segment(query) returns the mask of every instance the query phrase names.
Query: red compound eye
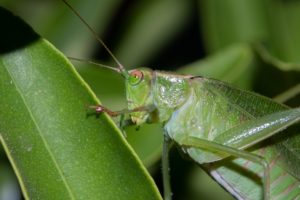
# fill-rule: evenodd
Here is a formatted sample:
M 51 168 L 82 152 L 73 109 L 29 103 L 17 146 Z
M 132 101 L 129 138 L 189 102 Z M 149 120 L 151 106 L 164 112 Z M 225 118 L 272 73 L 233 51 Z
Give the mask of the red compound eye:
M 136 85 L 142 81 L 144 76 L 142 72 L 139 70 L 134 70 L 130 72 L 129 83 L 132 85 Z

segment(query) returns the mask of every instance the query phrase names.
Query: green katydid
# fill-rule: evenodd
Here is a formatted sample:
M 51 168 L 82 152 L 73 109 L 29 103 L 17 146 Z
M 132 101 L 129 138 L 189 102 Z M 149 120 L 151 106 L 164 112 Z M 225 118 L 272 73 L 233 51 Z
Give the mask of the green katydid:
M 203 77 L 187 75 L 181 75 L 165 72 L 155 71 L 145 68 L 127 71 L 120 63 L 101 39 L 97 36 L 95 32 L 71 6 L 64 0 L 63 0 L 80 19 L 91 31 L 112 57 L 119 67 L 115 68 L 104 66 L 118 72 L 124 77 L 125 81 L 128 104 L 128 108 L 120 111 L 112 111 L 101 105 L 89 106 L 97 113 L 106 113 L 113 117 L 126 114 L 129 114 L 131 122 L 137 125 L 144 123 L 163 123 L 165 132 L 162 161 L 163 169 L 164 195 L 165 199 L 171 199 L 171 188 L 169 182 L 168 150 L 170 141 L 175 141 L 190 158 L 199 164 L 212 163 L 230 156 L 240 157 L 261 165 L 260 173 L 264 189 L 263 195 L 264 199 L 269 199 L 277 196 L 270 194 L 272 177 L 270 179 L 270 163 L 263 157 L 244 150 L 268 138 L 300 120 L 300 108 L 290 109 L 285 106 L 260 95 L 246 91 L 239 90 L 223 82 Z M 293 175 L 298 179 L 300 178 L 298 173 L 294 171 Z M 269 105 L 272 109 L 264 110 Z M 298 188 L 297 195 L 300 194 L 300 189 Z

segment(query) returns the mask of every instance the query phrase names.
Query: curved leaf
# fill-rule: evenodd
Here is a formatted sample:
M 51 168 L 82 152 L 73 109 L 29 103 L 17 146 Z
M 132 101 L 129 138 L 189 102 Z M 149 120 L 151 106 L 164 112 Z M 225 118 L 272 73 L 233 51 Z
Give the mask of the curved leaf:
M 93 105 L 99 102 L 65 57 L 49 43 L 32 32 L 23 22 L 1 8 L 0 13 L 1 24 L 6 25 L 1 33 L 1 44 L 0 67 L 0 139 L 18 178 L 25 198 L 38 199 L 161 199 L 157 189 L 137 157 L 123 138 L 111 119 L 104 115 L 96 116 L 87 114 L 86 105 Z M 27 32 L 31 37 L 23 37 Z M 18 39 L 14 44 L 9 42 Z

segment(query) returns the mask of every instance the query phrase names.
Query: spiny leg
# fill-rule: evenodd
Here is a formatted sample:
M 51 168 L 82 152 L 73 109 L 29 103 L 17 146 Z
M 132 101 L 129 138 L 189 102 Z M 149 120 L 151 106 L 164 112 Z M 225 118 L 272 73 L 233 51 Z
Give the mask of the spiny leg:
M 227 146 L 211 141 L 206 140 L 194 137 L 186 137 L 179 143 L 183 146 L 190 147 L 204 149 L 212 151 L 226 153 L 229 155 L 246 159 L 259 164 L 264 168 L 263 182 L 264 188 L 264 198 L 265 200 L 269 200 L 270 198 L 270 177 L 269 166 L 266 160 L 262 157 L 243 150 L 241 150 Z
M 128 114 L 136 112 L 141 112 L 145 111 L 146 112 L 150 112 L 154 110 L 154 106 L 145 106 L 137 107 L 133 109 L 129 110 L 130 109 L 125 109 L 118 111 L 113 111 L 101 105 L 91 105 L 87 107 L 90 109 L 94 109 L 95 113 L 99 114 L 102 113 L 106 113 L 112 117 L 115 117 L 124 114 Z
M 171 200 L 172 198 L 172 194 L 170 182 L 169 167 L 169 153 L 170 139 L 167 133 L 164 134 L 163 143 L 162 161 L 162 168 L 163 182 L 164 200 Z

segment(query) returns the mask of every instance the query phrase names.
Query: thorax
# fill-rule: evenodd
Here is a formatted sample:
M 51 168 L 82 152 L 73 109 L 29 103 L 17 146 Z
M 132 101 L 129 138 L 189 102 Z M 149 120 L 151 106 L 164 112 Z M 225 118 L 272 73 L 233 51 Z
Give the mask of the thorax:
M 156 71 L 155 70 L 152 82 L 152 91 L 153 103 L 157 110 L 156 116 L 154 116 L 158 122 L 166 122 L 170 118 L 174 111 L 185 103 L 188 99 L 190 95 L 191 89 L 189 80 L 190 76 L 185 76 L 169 74 L 164 72 Z

